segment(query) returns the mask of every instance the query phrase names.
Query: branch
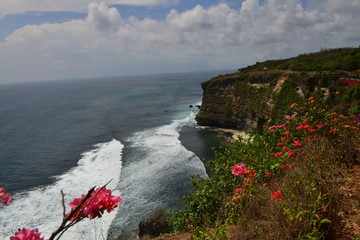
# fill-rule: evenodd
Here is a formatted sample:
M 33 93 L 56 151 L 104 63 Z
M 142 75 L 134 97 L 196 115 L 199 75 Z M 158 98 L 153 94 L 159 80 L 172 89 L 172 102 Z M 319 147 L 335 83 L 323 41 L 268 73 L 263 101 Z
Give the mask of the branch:
M 58 234 L 63 231 L 65 232 L 71 225 L 66 226 L 66 224 L 82 206 L 83 203 L 90 198 L 93 191 L 94 191 L 95 187 L 94 187 L 90 189 L 87 194 L 78 205 L 77 207 L 70 212 L 68 216 L 67 215 L 66 217 L 64 212 L 64 217 L 62 222 L 58 229 L 52 233 L 52 234 L 49 239 L 49 240 L 53 240 L 57 234 L 58 236 Z M 75 220 L 72 221 L 76 221 L 78 216 L 76 216 Z M 64 207 L 64 204 L 63 205 Z M 65 207 L 64 208 L 65 210 Z

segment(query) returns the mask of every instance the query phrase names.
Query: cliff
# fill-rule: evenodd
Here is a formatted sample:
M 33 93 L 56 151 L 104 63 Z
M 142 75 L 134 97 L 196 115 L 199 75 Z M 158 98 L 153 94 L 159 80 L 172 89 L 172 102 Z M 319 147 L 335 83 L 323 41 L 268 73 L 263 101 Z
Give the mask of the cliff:
M 352 79 L 354 85 L 360 84 L 359 74 L 356 70 L 360 68 L 360 48 L 354 49 L 338 49 L 331 51 L 330 50 L 289 59 L 263 62 L 239 70 L 233 74 L 221 75 L 214 78 L 206 82 L 202 83 L 203 95 L 202 104 L 196 119 L 199 125 L 235 129 L 246 132 L 254 130 L 262 130 L 265 125 L 269 123 L 273 124 L 287 115 L 291 104 L 295 102 L 301 102 L 312 96 L 327 98 L 327 103 L 334 106 L 337 104 L 339 109 L 346 105 L 346 109 L 350 109 L 350 112 L 344 114 L 352 114 L 359 110 L 358 101 L 356 98 L 349 101 L 344 101 L 335 97 L 338 91 L 346 92 L 349 87 L 344 84 L 344 79 Z M 336 65 L 337 62 L 344 63 L 345 59 L 350 59 L 351 64 Z M 321 68 L 314 67 L 316 61 L 321 61 Z M 323 67 L 329 65 L 329 69 Z

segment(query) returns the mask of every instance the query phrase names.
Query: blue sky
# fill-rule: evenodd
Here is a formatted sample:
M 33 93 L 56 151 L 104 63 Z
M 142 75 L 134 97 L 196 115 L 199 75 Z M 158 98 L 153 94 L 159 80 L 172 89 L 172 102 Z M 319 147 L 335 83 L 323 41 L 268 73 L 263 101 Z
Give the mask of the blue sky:
M 103 1 L 89 0 L 62 0 L 60 6 L 56 0 L 13 0 L 0 2 L 0 82 L 32 81 L 139 74 L 221 69 L 236 69 L 262 60 L 293 56 L 306 52 L 317 51 L 324 48 L 347 47 L 357 47 L 360 43 L 360 0 L 242 0 L 107 0 Z

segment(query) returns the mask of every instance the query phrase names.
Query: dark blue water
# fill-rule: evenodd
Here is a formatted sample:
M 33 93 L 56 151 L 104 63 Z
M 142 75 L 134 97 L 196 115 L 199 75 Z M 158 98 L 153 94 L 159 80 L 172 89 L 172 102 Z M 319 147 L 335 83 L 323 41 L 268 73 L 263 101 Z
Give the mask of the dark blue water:
M 117 225 L 135 231 L 137 222 L 158 208 L 178 207 L 182 195 L 188 193 L 190 188 L 190 175 L 198 174 L 202 175 L 206 174 L 199 158 L 211 158 L 210 144 L 216 144 L 216 140 L 202 130 L 197 128 L 194 119 L 197 109 L 187 107 L 201 102 L 202 92 L 200 83 L 225 71 L 210 72 L 186 73 L 64 81 L 0 85 L 0 186 L 28 205 L 43 201 L 32 196 L 50 192 L 56 192 L 54 187 L 70 188 L 82 181 L 88 181 L 85 176 L 92 179 L 96 176 L 105 175 L 97 181 L 104 181 L 115 176 L 114 187 L 120 191 L 124 201 L 124 206 L 115 219 L 109 220 L 106 224 L 113 222 L 111 236 L 116 237 L 118 230 Z M 13 202 L 13 210 L 11 205 L 0 210 L 0 238 L 2 239 L 16 227 L 8 218 L 21 209 Z M 31 220 L 31 211 L 23 217 L 25 222 L 38 227 L 36 220 Z M 96 168 L 97 158 L 104 165 L 110 163 L 119 167 Z M 56 225 L 47 222 L 52 221 L 53 215 L 45 224 L 51 227 Z M 68 240 L 76 236 L 70 234 Z M 181 129 L 185 129 L 180 136 Z

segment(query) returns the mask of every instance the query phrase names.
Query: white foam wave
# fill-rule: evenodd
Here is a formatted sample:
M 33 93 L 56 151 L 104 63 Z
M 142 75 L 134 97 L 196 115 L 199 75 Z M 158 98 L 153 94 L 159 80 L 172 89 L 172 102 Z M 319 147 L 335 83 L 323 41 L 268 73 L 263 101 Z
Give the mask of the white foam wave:
M 198 175 L 203 177 L 207 177 L 205 168 L 202 162 L 193 152 L 189 151 L 183 146 L 178 138 L 180 129 L 186 124 L 194 123 L 194 114 L 181 120 L 175 120 L 170 124 L 136 133 L 129 139 L 130 145 L 130 151 L 134 152 L 131 157 L 133 159 L 127 159 L 122 172 L 122 176 L 119 185 L 124 197 L 124 202 L 118 215 L 114 221 L 112 228 L 115 234 L 109 233 L 109 239 L 115 239 L 121 230 L 131 231 L 132 233 L 137 232 L 139 222 L 146 219 L 151 214 L 158 209 L 166 209 L 175 207 L 181 205 L 183 195 L 190 192 L 191 184 L 191 180 L 190 176 Z
M 25 227 L 30 229 L 37 228 L 47 239 L 51 234 L 60 225 L 62 218 L 61 189 L 66 194 L 65 201 L 67 203 L 87 192 L 92 186 L 102 186 L 110 180 L 112 180 L 106 188 L 115 189 L 118 183 L 122 166 L 121 158 L 123 146 L 120 142 L 115 139 L 109 142 L 98 144 L 94 146 L 94 150 L 84 153 L 78 163 L 78 165 L 63 175 L 56 177 L 56 182 L 53 184 L 44 188 L 40 188 L 16 194 L 12 203 L 0 209 L 0 239 L 8 239 L 19 228 Z M 101 219 L 90 220 L 86 219 L 71 228 L 60 238 L 66 240 L 83 239 L 106 239 L 107 232 L 110 225 L 116 214 L 116 211 L 109 214 L 105 213 Z M 113 194 L 119 194 L 119 190 L 115 190 Z

